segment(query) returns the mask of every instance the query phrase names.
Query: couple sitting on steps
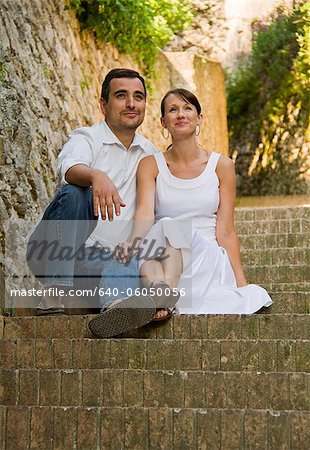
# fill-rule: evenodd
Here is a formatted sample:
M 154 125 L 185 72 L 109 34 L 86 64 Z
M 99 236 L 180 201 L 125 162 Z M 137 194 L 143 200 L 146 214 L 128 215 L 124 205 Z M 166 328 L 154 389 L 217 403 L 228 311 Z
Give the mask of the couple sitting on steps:
M 273 302 L 262 287 L 247 283 L 241 265 L 239 242 L 234 226 L 234 204 L 236 192 L 234 164 L 230 159 L 215 152 L 209 152 L 198 144 L 197 140 L 203 120 L 199 102 L 195 95 L 184 89 L 174 89 L 166 94 L 161 103 L 161 122 L 164 134 L 171 135 L 172 143 L 165 152 L 157 152 L 153 144 L 135 131 L 144 120 L 147 93 L 144 80 L 138 72 L 124 68 L 111 70 L 103 81 L 100 102 L 100 106 L 105 119 L 102 123 L 74 130 L 58 157 L 58 170 L 62 185 L 29 239 L 27 258 L 31 270 L 45 287 L 61 288 L 65 292 L 82 284 L 83 288 L 96 285 L 98 289 L 101 311 L 88 325 L 94 336 L 108 338 L 155 321 L 168 320 L 173 313 L 186 314 L 251 314 Z M 62 313 L 68 305 L 68 296 L 46 295 L 35 312 L 40 315 Z M 55 258 L 52 243 L 57 244 L 61 257 Z M 69 248 L 74 256 L 64 257 Z M 47 243 L 43 253 L 41 243 Z M 49 289 L 52 294 L 58 289 Z

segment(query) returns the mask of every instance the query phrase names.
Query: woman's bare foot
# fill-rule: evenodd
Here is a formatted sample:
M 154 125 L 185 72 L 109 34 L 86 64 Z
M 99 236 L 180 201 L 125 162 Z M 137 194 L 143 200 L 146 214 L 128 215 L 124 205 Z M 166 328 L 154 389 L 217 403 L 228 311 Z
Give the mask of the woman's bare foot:
M 154 319 L 162 319 L 166 317 L 169 313 L 166 309 L 162 309 L 157 311 L 154 317 Z

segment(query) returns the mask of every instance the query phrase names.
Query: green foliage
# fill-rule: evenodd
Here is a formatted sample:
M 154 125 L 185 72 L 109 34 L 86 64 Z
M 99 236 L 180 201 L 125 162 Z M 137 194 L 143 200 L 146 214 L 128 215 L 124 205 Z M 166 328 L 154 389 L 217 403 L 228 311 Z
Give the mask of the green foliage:
M 153 70 L 158 48 L 163 48 L 168 41 L 173 37 L 175 31 L 180 31 L 188 26 L 192 18 L 192 14 L 187 0 L 69 0 L 68 4 L 70 9 L 74 10 L 81 24 L 81 29 L 92 29 L 100 40 L 114 44 L 121 53 L 133 55 L 145 70 L 148 76 Z
M 243 160 L 243 171 L 247 170 L 253 181 L 241 180 L 246 194 L 279 193 L 286 194 L 298 189 L 302 186 L 292 188 L 291 178 L 295 176 L 296 180 L 305 170 L 306 158 L 300 144 L 299 155 L 295 145 L 293 158 L 289 151 L 294 147 L 293 138 L 298 134 L 305 135 L 308 125 L 310 87 L 309 82 L 310 68 L 309 61 L 310 47 L 309 43 L 310 23 L 309 11 L 310 4 L 304 1 L 298 1 L 292 10 L 279 10 L 270 25 L 257 31 L 253 39 L 252 53 L 249 58 L 242 62 L 234 73 L 227 74 L 228 118 L 231 144 L 234 151 L 243 147 L 243 153 L 249 159 L 247 168 Z M 283 178 L 284 172 L 288 177 L 286 187 Z M 265 179 L 273 176 L 273 181 Z

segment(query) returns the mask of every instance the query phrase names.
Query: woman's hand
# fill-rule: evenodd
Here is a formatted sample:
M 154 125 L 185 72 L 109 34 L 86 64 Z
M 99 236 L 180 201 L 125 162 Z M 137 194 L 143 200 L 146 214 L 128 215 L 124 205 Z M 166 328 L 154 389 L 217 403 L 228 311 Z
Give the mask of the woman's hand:
M 114 257 L 118 262 L 125 264 L 128 263 L 131 259 L 133 255 L 132 248 L 132 244 L 128 242 L 122 242 L 116 245 L 113 255 Z

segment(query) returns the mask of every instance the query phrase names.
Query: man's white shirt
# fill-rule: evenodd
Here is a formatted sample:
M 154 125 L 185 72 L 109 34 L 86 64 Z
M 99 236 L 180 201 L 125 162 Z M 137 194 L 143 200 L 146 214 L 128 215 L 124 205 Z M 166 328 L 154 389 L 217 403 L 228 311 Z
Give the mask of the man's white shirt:
M 126 206 L 121 208 L 121 214 L 117 217 L 114 213 L 114 218 L 112 222 L 104 221 L 99 217 L 97 227 L 85 243 L 86 247 L 96 246 L 99 247 L 109 247 L 112 251 L 117 243 L 128 240 L 132 229 L 136 203 L 136 174 L 139 161 L 145 156 L 156 153 L 156 148 L 152 143 L 141 135 L 136 133 L 132 143 L 128 150 L 126 148 L 113 133 L 105 122 L 88 127 L 78 128 L 71 133 L 68 141 L 64 146 L 58 157 L 58 174 L 61 180 L 62 185 L 66 184 L 65 175 L 69 168 L 77 164 L 84 164 L 91 168 L 99 169 L 106 173 L 115 185 L 121 198 L 125 202 Z

